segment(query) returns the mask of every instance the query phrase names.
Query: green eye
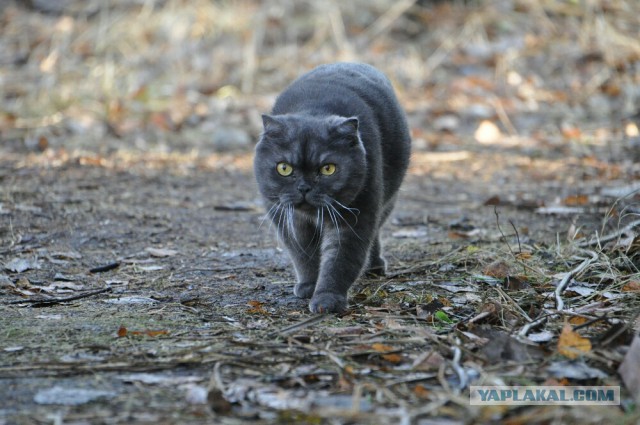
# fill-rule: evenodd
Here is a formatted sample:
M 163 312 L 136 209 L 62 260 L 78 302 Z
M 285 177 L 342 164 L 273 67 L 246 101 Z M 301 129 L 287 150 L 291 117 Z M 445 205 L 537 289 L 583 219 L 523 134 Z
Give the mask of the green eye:
M 282 176 L 287 176 L 291 175 L 293 171 L 293 167 L 289 164 L 284 162 L 281 162 L 277 164 L 276 169 L 278 173 Z
M 327 176 L 329 176 L 335 173 L 336 169 L 336 165 L 334 164 L 324 164 L 320 169 L 321 174 Z

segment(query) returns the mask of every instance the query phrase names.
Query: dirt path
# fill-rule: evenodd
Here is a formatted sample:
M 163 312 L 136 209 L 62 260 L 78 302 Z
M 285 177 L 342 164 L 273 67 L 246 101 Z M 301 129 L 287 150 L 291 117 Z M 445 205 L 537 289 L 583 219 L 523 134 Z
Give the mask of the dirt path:
M 383 405 L 363 398 L 360 413 L 350 412 L 354 385 L 389 386 L 404 375 L 403 368 L 434 342 L 427 342 L 445 328 L 430 323 L 422 309 L 443 306 L 438 300 L 453 303 L 447 314 L 454 320 L 468 320 L 483 303 L 483 285 L 477 278 L 491 261 L 509 252 L 500 232 L 505 233 L 512 249 L 518 249 L 513 228 L 519 229 L 520 244 L 537 247 L 533 254 L 542 258 L 560 233 L 562 238 L 577 216 L 537 214 L 535 208 L 556 198 L 555 183 L 546 191 L 537 190 L 536 204 L 498 206 L 500 230 L 497 225 L 494 206 L 482 205 L 495 194 L 490 163 L 508 164 L 512 154 L 465 153 L 452 162 L 417 154 L 397 208 L 384 233 L 393 278 L 359 282 L 353 293 L 350 313 L 288 331 L 287 327 L 311 319 L 304 301 L 292 296 L 292 273 L 262 217 L 250 168 L 250 154 L 223 158 L 224 170 L 214 172 L 195 161 L 189 165 L 145 160 L 127 165 L 92 164 L 88 158 L 71 160 L 56 167 L 28 166 L 12 162 L 3 173 L 3 221 L 11 225 L 5 228 L 2 257 L 6 265 L 15 259 L 25 260 L 24 271 L 3 273 L 5 291 L 14 292 L 6 300 L 0 320 L 4 343 L 0 373 L 3 383 L 5 423 L 30 423 L 38 418 L 64 418 L 65 423 L 145 423 L 153 420 L 186 423 L 208 422 L 212 414 L 202 395 L 212 379 L 221 374 L 226 386 L 236 386 L 238 407 L 232 409 L 234 417 L 265 419 L 301 415 L 317 397 L 313 417 L 345 416 L 373 423 Z M 400 418 L 422 405 L 415 393 L 402 410 L 392 409 L 382 416 Z M 527 191 L 525 171 L 515 179 L 523 185 L 506 192 L 502 187 L 499 193 L 505 200 Z M 477 295 L 460 300 L 438 285 L 447 282 Z M 66 302 L 51 303 L 51 298 L 64 298 L 104 288 L 110 292 Z M 408 381 L 429 382 L 430 372 L 409 372 Z M 581 225 L 598 224 L 596 213 L 579 215 Z M 430 173 L 442 175 L 440 182 L 421 175 L 426 165 Z M 222 398 L 212 403 L 224 414 L 228 407 Z M 93 268 L 110 265 L 114 269 L 92 273 Z M 290 392 L 289 399 L 279 401 L 277 394 Z M 50 405 L 49 396 L 63 405 Z

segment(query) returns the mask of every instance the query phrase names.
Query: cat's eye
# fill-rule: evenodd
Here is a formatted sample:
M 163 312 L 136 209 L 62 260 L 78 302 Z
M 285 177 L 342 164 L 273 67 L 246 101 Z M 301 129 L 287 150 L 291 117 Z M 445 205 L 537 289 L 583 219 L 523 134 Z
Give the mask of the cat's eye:
M 287 176 L 291 175 L 293 171 L 293 167 L 289 164 L 285 162 L 281 162 L 277 164 L 276 169 L 278 173 L 282 176 Z
M 320 169 L 321 174 L 326 175 L 324 176 L 329 176 L 335 173 L 336 169 L 336 165 L 334 164 L 324 164 Z

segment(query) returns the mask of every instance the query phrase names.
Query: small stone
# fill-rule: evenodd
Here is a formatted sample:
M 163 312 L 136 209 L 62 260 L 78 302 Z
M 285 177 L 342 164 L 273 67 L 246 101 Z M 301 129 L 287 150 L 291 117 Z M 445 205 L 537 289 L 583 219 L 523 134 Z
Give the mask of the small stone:
M 454 132 L 459 128 L 460 120 L 456 115 L 450 114 L 446 114 L 448 115 L 443 115 L 436 118 L 433 122 L 433 128 L 438 131 L 443 131 Z
M 212 141 L 213 145 L 216 151 L 224 152 L 229 151 L 246 150 L 253 144 L 250 136 L 247 131 L 239 128 L 227 127 L 219 127 L 213 132 Z

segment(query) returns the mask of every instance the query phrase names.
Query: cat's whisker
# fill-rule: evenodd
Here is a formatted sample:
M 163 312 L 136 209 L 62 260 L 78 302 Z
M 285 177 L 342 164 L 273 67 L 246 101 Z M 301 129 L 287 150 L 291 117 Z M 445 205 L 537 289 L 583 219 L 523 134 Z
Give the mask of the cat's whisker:
M 289 240 L 293 239 L 295 242 L 295 232 L 292 231 L 290 216 L 290 204 L 283 204 L 281 216 L 282 221 L 280 230 L 283 240 Z M 293 238 L 291 237 L 293 232 Z
M 356 208 L 350 208 L 345 206 L 338 201 L 334 199 L 331 199 L 332 202 L 334 202 L 338 205 L 343 209 L 347 211 L 354 217 L 355 221 L 354 226 L 358 224 L 358 215 L 360 214 L 360 210 Z M 336 207 L 331 207 L 335 208 L 336 212 L 342 219 L 351 229 L 353 232 L 353 229 L 348 222 L 339 212 Z
M 356 221 L 355 225 L 358 221 L 358 217 L 360 213 L 360 210 L 356 208 L 347 207 L 335 199 L 332 199 L 332 201 L 339 205 L 339 206 L 353 215 Z
M 294 241 L 297 243 L 296 235 L 293 226 L 292 208 L 291 204 L 287 204 L 286 215 L 286 220 L 287 230 L 289 237 L 293 236 Z
M 355 230 L 342 215 L 333 205 L 329 204 L 330 207 L 333 211 L 346 225 L 352 232 L 356 237 L 362 241 L 362 239 Z
M 263 225 L 266 220 L 269 219 L 269 232 L 271 229 L 272 224 L 273 226 L 273 221 L 275 216 L 274 213 L 277 212 L 278 208 L 279 208 L 280 202 L 275 202 L 269 209 L 262 218 L 260 223 L 259 228 L 262 228 Z
M 289 238 L 293 240 L 300 251 L 308 257 L 309 256 L 306 251 L 306 248 L 303 248 L 298 239 L 297 234 L 295 227 L 295 215 L 294 208 L 292 204 L 287 204 L 287 229 Z
M 285 230 L 286 215 L 285 214 L 285 205 L 281 204 L 279 208 L 278 209 L 278 215 L 277 232 L 279 236 L 283 239 L 283 241 L 286 239 Z
M 339 247 L 340 245 L 340 238 L 341 240 L 340 233 L 340 226 L 334 212 L 336 210 L 329 204 L 327 204 L 327 210 L 331 220 L 334 225 L 334 227 L 336 230 L 338 241 Z

